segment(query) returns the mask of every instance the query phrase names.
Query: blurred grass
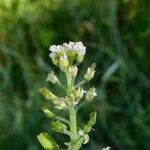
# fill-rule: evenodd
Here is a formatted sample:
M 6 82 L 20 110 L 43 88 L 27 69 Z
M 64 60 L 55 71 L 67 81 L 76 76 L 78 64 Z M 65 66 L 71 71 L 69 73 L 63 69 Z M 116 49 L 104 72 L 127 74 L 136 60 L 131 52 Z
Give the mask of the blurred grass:
M 78 79 L 82 79 L 85 68 L 94 61 L 97 65 L 97 70 L 95 79 L 87 87 L 94 85 L 97 87 L 98 97 L 94 103 L 80 110 L 79 123 L 82 125 L 87 121 L 88 117 L 87 113 L 93 110 L 98 111 L 98 116 L 97 123 L 95 127 L 95 131 L 91 132 L 91 138 L 89 144 L 85 145 L 82 149 L 97 150 L 104 146 L 110 145 L 114 150 L 122 150 L 126 149 L 133 150 L 141 149 L 150 150 L 150 103 L 149 99 L 150 95 L 150 57 L 149 53 L 150 21 L 150 1 L 146 0 L 141 1 L 135 0 L 78 0 L 74 1 L 64 0 L 0 0 L 0 149 L 10 149 L 15 150 L 19 149 L 36 150 L 41 148 L 36 139 L 36 135 L 42 131 L 47 131 L 57 139 L 58 143 L 63 143 L 67 137 L 56 135 L 49 127 L 48 121 L 41 112 L 40 108 L 44 103 L 43 99 L 37 91 L 38 88 L 44 85 L 51 87 L 57 93 L 60 89 L 46 84 L 45 79 L 47 74 L 52 68 L 60 77 L 61 74 L 56 67 L 53 66 L 48 56 L 48 46 L 51 44 L 60 44 L 64 42 L 81 40 L 87 47 L 87 55 L 84 62 L 80 67 L 79 75 Z

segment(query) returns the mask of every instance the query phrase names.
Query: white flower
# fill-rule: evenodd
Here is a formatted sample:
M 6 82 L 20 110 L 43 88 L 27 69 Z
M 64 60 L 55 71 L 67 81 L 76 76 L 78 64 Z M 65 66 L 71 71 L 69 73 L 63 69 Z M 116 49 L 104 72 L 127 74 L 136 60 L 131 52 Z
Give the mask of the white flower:
M 93 97 L 96 97 L 97 95 L 97 93 L 95 91 L 93 94 Z
M 107 148 L 103 148 L 102 150 L 110 150 L 112 148 L 109 147 L 105 147 Z
M 49 54 L 49 57 L 53 59 L 54 59 L 54 58 L 56 54 L 53 52 Z
M 86 48 L 83 44 L 82 42 L 69 42 L 68 44 L 66 43 L 63 44 L 63 48 L 68 51 L 76 51 L 79 55 L 84 56 L 86 52 Z
M 75 49 L 74 48 L 74 44 L 76 43 L 72 42 L 67 43 L 69 44 L 65 43 L 63 44 L 63 48 L 66 50 L 70 51 L 74 51 Z
M 86 47 L 84 46 L 82 42 L 75 42 L 74 49 L 76 49 L 79 55 L 83 56 L 84 54 L 85 56 L 86 51 Z
M 84 58 L 84 56 L 86 52 L 86 48 L 83 44 L 83 43 L 79 41 L 80 42 L 72 42 L 70 41 L 69 43 L 65 43 L 61 45 L 54 45 L 50 46 L 49 50 L 50 50 L 51 53 L 49 55 L 55 65 L 58 65 L 58 62 L 61 67 L 61 64 L 60 64 L 63 59 L 64 62 L 64 60 L 68 61 L 67 64 L 68 62 L 67 66 L 70 65 L 72 65 L 75 61 L 76 60 L 78 64 L 81 63 Z M 65 54 L 62 56 L 60 55 Z
M 48 55 L 53 59 L 54 59 L 56 54 L 56 53 L 61 52 L 63 48 L 61 47 L 63 46 L 57 45 L 54 45 L 50 46 L 49 50 L 52 52 Z
M 62 46 L 60 45 L 54 45 L 50 46 L 49 50 L 52 52 L 58 52 L 62 51 Z

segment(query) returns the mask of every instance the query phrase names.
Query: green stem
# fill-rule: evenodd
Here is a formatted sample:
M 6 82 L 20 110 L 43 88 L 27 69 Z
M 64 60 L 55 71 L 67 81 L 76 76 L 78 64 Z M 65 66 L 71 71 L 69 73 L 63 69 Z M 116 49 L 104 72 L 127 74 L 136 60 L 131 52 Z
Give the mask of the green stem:
M 74 107 L 72 106 L 71 105 L 69 109 L 70 121 L 70 126 L 71 140 L 71 144 L 72 150 L 78 150 L 77 139 L 77 127 L 76 116 L 76 112 Z
M 70 101 L 69 108 L 70 125 L 70 130 L 71 146 L 72 150 L 78 150 L 77 137 L 77 126 L 76 115 L 76 111 L 74 107 L 74 100 L 72 101 Z M 73 86 L 72 83 L 72 78 L 70 74 L 68 73 L 66 73 L 67 83 L 67 95 L 69 96 L 71 92 L 73 87 L 71 86 Z
M 86 80 L 84 80 L 79 83 L 75 85 L 75 89 L 81 86 L 86 83 Z
M 57 116 L 55 116 L 55 119 L 60 121 L 64 122 L 64 123 L 69 125 L 69 121 L 64 118 Z

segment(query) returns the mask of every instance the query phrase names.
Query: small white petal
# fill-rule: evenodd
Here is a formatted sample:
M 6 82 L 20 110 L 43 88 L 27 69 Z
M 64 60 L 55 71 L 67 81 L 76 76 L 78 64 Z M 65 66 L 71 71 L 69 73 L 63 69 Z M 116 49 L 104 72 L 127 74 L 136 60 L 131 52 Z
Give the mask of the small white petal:
M 55 53 L 51 53 L 50 52 L 49 57 L 54 58 L 55 57 Z
M 95 91 L 93 94 L 94 97 L 98 95 L 97 94 Z
M 83 130 L 80 130 L 78 134 L 80 135 L 78 136 L 83 136 L 84 134 Z

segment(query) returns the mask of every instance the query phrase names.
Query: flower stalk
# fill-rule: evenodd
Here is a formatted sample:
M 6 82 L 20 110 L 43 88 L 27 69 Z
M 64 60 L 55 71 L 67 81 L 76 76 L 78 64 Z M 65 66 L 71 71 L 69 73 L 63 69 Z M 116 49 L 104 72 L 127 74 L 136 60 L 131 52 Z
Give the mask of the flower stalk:
M 62 45 L 54 45 L 50 46 L 50 51 L 51 51 L 50 55 L 49 55 L 52 60 L 53 64 L 59 67 L 60 71 L 64 72 L 66 77 L 66 86 L 63 86 L 58 79 L 56 74 L 54 74 L 53 70 L 47 77 L 47 81 L 51 83 L 51 84 L 55 84 L 61 87 L 66 91 L 66 95 L 63 96 L 65 97 L 60 97 L 55 94 L 45 87 L 39 89 L 39 92 L 44 96 L 46 100 L 52 104 L 55 109 L 62 110 L 67 110 L 69 118 L 64 118 L 61 116 L 57 115 L 53 112 L 50 111 L 47 106 L 43 107 L 42 108 L 43 111 L 48 118 L 53 120 L 51 123 L 51 128 L 55 131 L 70 136 L 70 141 L 64 144 L 68 146 L 67 150 L 79 150 L 82 146 L 84 144 L 88 143 L 89 139 L 89 135 L 88 134 L 91 130 L 96 121 L 96 112 L 92 112 L 90 115 L 89 120 L 85 125 L 83 129 L 79 128 L 77 127 L 79 127 L 77 123 L 77 111 L 86 104 L 92 101 L 93 101 L 94 97 L 97 96 L 95 88 L 93 87 L 86 91 L 83 87 L 85 83 L 89 81 L 94 77 L 95 71 L 95 64 L 89 67 L 85 73 L 83 81 L 79 82 L 80 83 L 75 83 L 76 81 L 75 80 L 78 72 L 78 68 L 76 64 L 78 64 L 78 65 L 83 61 L 86 50 L 86 48 L 83 44 L 82 42 L 68 42 L 70 43 L 65 43 Z M 60 149 L 60 146 L 46 133 L 43 132 L 37 136 L 38 139 L 41 144 L 45 149 L 49 149 L 53 150 Z
M 73 98 L 71 102 L 70 101 L 69 110 L 70 126 L 70 134 L 71 144 L 72 150 L 78 150 L 77 139 L 77 126 L 76 115 L 76 111 L 74 105 L 75 101 Z M 71 93 L 71 89 L 73 89 L 72 80 L 72 78 L 70 74 L 68 73 L 66 73 L 67 85 L 67 93 L 68 97 L 69 97 Z

